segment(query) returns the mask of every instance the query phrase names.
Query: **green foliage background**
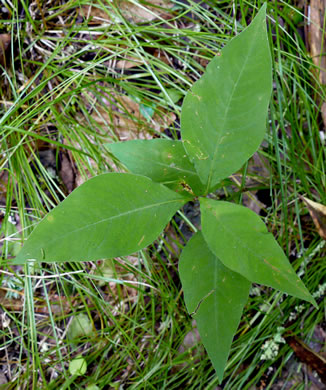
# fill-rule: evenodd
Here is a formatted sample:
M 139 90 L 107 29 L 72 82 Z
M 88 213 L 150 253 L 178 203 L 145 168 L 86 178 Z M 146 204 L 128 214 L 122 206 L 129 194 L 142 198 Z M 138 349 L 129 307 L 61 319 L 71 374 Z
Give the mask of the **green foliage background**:
M 2 256 L 4 263 L 18 252 L 15 248 L 41 218 L 69 193 L 59 176 L 61 152 L 73 156 L 80 180 L 111 170 L 113 166 L 106 144 L 119 139 L 111 119 L 114 114 L 107 102 L 113 97 L 113 92 L 108 94 L 108 84 L 115 92 L 115 103 L 124 118 L 133 120 L 141 135 L 148 130 L 153 136 L 158 132 L 157 119 L 149 122 L 144 116 L 134 115 L 128 111 L 122 97 L 131 96 L 162 117 L 166 111 L 180 115 L 180 104 L 176 96 L 183 96 L 204 71 L 207 62 L 237 33 L 243 30 L 261 5 L 255 1 L 228 2 L 187 5 L 175 2 L 167 20 L 159 16 L 155 22 L 139 24 L 123 16 L 114 3 L 96 2 L 97 8 L 114 20 L 113 24 L 77 18 L 83 2 L 53 3 L 47 8 L 29 7 L 23 2 L 13 1 L 8 13 L 2 14 L 2 31 L 11 34 L 13 47 L 8 53 L 9 61 L 3 69 L 1 88 L 1 170 Z M 2 297 L 5 316 L 2 345 L 8 353 L 1 370 L 10 370 L 10 387 L 58 388 L 80 387 L 95 383 L 100 387 L 109 384 L 113 389 L 122 384 L 130 388 L 178 388 L 182 386 L 192 389 L 217 387 L 217 378 L 206 356 L 198 347 L 180 354 L 179 348 L 192 326 L 180 295 L 180 283 L 176 275 L 176 260 L 181 246 L 174 234 L 186 235 L 173 220 L 170 234 L 160 238 L 152 249 L 153 257 L 141 253 L 136 264 L 122 258 L 122 270 L 111 272 L 111 280 L 118 283 L 112 294 L 98 287 L 104 276 L 92 273 L 93 263 L 83 264 L 30 266 L 25 269 L 3 266 L 1 276 L 3 293 L 26 298 L 8 302 Z M 255 191 L 260 190 L 269 195 L 270 203 L 263 207 L 265 221 L 318 303 L 322 302 L 325 282 L 324 243 L 315 231 L 304 207 L 298 200 L 298 193 L 325 204 L 325 150 L 319 132 L 323 127 L 319 113 L 319 102 L 325 100 L 324 91 L 316 76 L 316 70 L 301 34 L 307 18 L 295 2 L 277 2 L 268 4 L 268 30 L 272 51 L 274 85 L 269 120 L 270 127 L 259 153 L 268 168 L 268 177 L 261 170 L 252 171 L 250 163 L 233 182 L 225 181 L 217 193 L 221 199 L 240 203 L 248 194 L 254 199 Z M 245 310 L 245 315 L 233 344 L 223 387 L 245 389 L 268 382 L 267 388 L 275 385 L 300 387 L 305 379 L 310 384 L 304 366 L 298 365 L 289 346 L 280 343 L 278 355 L 270 360 L 262 360 L 262 346 L 274 337 L 277 327 L 285 327 L 307 343 L 320 341 L 318 330 L 322 326 L 323 312 L 308 305 L 299 306 L 296 298 L 287 298 L 267 288 L 254 289 Z M 95 329 L 92 337 L 81 339 L 78 346 L 68 343 L 64 332 L 73 317 L 84 312 Z M 68 370 L 69 359 L 81 353 L 87 358 L 87 376 L 72 380 Z M 127 56 L 142 63 L 135 70 L 120 72 L 113 65 Z M 42 157 L 43 142 L 54 151 L 54 163 L 46 166 Z M 169 126 L 168 137 L 177 139 L 179 128 L 177 122 Z M 193 224 L 188 214 L 179 216 L 185 223 Z M 130 291 L 137 291 L 136 300 Z M 251 179 L 258 180 L 250 187 Z

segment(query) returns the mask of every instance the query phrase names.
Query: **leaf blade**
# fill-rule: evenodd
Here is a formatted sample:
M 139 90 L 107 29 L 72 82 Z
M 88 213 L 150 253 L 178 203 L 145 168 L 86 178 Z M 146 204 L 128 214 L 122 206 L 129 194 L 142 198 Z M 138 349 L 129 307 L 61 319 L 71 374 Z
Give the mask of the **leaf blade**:
M 256 151 L 264 137 L 266 129 L 266 116 L 272 88 L 271 58 L 269 49 L 265 19 L 266 15 L 266 6 L 264 5 L 250 25 L 240 34 L 231 40 L 209 64 L 205 73 L 194 85 L 184 100 L 181 117 L 181 130 L 185 148 L 195 166 L 202 181 L 209 188 L 239 169 L 246 160 Z M 247 136 L 250 128 L 250 137 Z
M 247 301 L 251 284 L 248 280 L 224 266 L 208 247 L 201 232 L 197 232 L 187 244 L 181 255 L 179 263 L 179 271 L 184 293 L 185 301 L 189 313 L 196 311 L 194 318 L 196 318 L 198 328 L 201 338 L 221 382 L 222 381 L 224 369 L 227 361 L 234 334 L 239 324 L 243 308 Z
M 305 300 L 315 305 L 316 303 L 302 282 L 296 274 L 282 250 L 259 216 L 247 208 L 232 203 L 200 198 L 203 234 L 208 245 L 215 255 L 218 256 L 225 266 L 240 274 L 252 282 L 263 284 Z
M 34 259 L 38 261 L 70 261 L 93 260 L 126 255 L 137 251 L 147 246 L 158 236 L 173 215 L 189 198 L 180 195 L 159 184 L 153 182 L 149 179 L 138 175 L 115 173 L 108 173 L 92 178 L 72 192 L 65 200 L 45 217 L 34 230 L 14 261 L 14 265 L 23 263 L 28 259 Z
M 193 165 L 190 161 L 181 141 L 177 141 L 164 139 L 153 139 L 149 140 L 134 140 L 123 142 L 119 142 L 105 145 L 132 173 L 144 175 L 155 181 L 166 185 L 170 188 L 178 191 L 183 190 L 181 185 L 184 181 L 191 187 L 195 194 L 199 195 L 203 193 L 205 189 Z

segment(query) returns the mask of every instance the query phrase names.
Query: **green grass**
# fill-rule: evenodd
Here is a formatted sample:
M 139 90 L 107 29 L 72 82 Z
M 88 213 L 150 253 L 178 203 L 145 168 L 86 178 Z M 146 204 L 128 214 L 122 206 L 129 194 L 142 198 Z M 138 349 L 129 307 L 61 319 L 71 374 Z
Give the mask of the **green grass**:
M 184 95 L 222 45 L 247 25 L 262 2 L 252 1 L 189 3 L 174 1 L 173 9 L 167 9 L 163 18 L 160 6 L 150 11 L 158 15 L 150 22 L 127 19 L 120 13 L 122 8 L 109 1 L 94 1 L 104 20 L 86 20 L 77 15 L 86 1 L 53 2 L 42 9 L 40 3 L 29 8 L 29 1 L 8 4 L 9 17 L 3 14 L 0 21 L 1 31 L 12 34 L 12 45 L 6 66 L 2 68 L 0 119 L 0 176 L 1 244 L 3 265 L 1 276 L 2 327 L 0 372 L 6 372 L 8 383 L 2 388 L 65 389 L 85 388 L 94 383 L 100 388 L 161 389 L 215 389 L 219 383 L 207 356 L 200 345 L 182 354 L 179 350 L 186 334 L 192 329 L 191 318 L 187 315 L 177 272 L 177 257 L 181 250 L 185 232 L 179 218 L 149 250 L 132 259 L 123 259 L 102 285 L 97 263 L 65 264 L 18 267 L 6 266 L 6 259 L 10 259 L 38 221 L 69 193 L 63 174 L 62 167 L 63 155 L 73 163 L 74 186 L 100 173 L 118 169 L 105 147 L 105 143 L 132 137 L 178 137 L 180 108 Z M 305 18 L 287 2 L 268 2 L 270 40 L 273 50 L 274 86 L 266 139 L 259 152 L 268 169 L 268 174 L 247 167 L 216 193 L 217 197 L 241 203 L 247 192 L 257 204 L 256 190 L 265 190 L 264 219 L 312 294 L 325 282 L 324 247 L 298 194 L 325 203 L 325 149 L 318 133 L 323 126 L 319 113 L 320 101 L 325 100 L 325 93 L 316 76 L 316 70 L 299 32 Z M 259 288 L 260 295 L 250 297 L 232 349 L 223 384 L 224 389 L 248 389 L 266 383 L 266 390 L 283 381 L 291 383 L 293 389 L 302 389 L 303 377 L 310 388 L 305 366 L 296 363 L 289 345 L 282 343 L 274 360 L 261 360 L 263 344 L 275 335 L 277 327 L 285 327 L 300 301 L 266 288 Z M 308 344 L 316 327 L 325 324 L 321 298 L 319 311 L 307 304 L 288 329 Z M 67 335 L 73 317 L 84 312 L 93 329 L 89 334 L 72 342 Z M 68 369 L 69 361 L 79 355 L 84 356 L 88 366 L 87 375 L 73 378 Z M 127 69 L 122 60 L 138 62 L 138 66 Z M 187 212 L 181 222 L 185 225 L 191 216 Z M 294 16 L 302 18 L 297 25 Z

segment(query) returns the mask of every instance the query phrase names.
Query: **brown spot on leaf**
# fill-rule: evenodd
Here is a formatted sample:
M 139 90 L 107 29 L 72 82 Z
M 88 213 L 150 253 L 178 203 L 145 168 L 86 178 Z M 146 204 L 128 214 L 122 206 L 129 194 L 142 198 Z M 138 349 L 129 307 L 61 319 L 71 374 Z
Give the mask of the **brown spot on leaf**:
M 145 237 L 145 236 L 144 234 L 140 240 L 137 245 L 140 246 L 143 241 L 144 241 Z
M 263 259 L 264 262 L 275 271 L 278 273 L 280 272 L 279 269 L 274 266 L 265 259 Z M 280 283 L 278 280 L 276 281 L 279 283 Z

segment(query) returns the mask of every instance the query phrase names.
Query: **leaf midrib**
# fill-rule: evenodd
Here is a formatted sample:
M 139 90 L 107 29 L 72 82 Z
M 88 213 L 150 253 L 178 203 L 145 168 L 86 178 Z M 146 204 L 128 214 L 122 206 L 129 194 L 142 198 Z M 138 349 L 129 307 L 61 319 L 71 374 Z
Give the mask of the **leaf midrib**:
M 231 102 L 233 99 L 234 94 L 239 82 L 240 78 L 241 78 L 244 71 L 244 69 L 247 63 L 254 46 L 255 39 L 252 39 L 251 42 L 250 48 L 247 52 L 247 56 L 246 57 L 242 68 L 236 82 L 235 83 L 229 96 L 228 102 L 227 102 L 224 116 L 222 122 L 221 129 L 223 129 L 225 125 L 226 121 L 227 115 L 230 109 Z M 213 157 L 211 160 L 210 168 L 209 169 L 209 176 L 208 178 L 206 192 L 208 192 L 208 191 L 211 186 L 212 177 L 213 173 L 213 165 L 215 165 L 217 155 L 220 144 L 219 142 L 222 136 L 222 131 L 220 131 L 217 135 L 215 148 L 214 152 Z M 255 38 L 256 36 L 258 34 L 255 34 Z
M 169 164 L 164 163 L 155 161 L 154 164 L 151 162 L 154 166 L 155 164 L 163 167 L 166 168 L 173 170 L 173 169 L 177 171 L 188 173 L 192 175 L 193 176 L 197 176 L 197 172 L 194 170 L 195 171 L 190 171 L 186 169 L 178 167 L 178 166 L 171 167 Z M 139 156 L 137 156 L 138 159 L 146 163 L 149 160 L 147 160 L 143 158 L 139 158 Z
M 103 223 L 122 217 L 148 209 L 165 205 L 167 204 L 177 202 L 184 203 L 188 200 L 186 199 L 173 199 L 175 200 L 171 200 L 157 203 L 145 206 L 140 207 L 108 217 L 100 220 L 83 226 L 64 234 L 59 236 L 55 236 L 52 240 L 48 240 L 46 244 L 50 244 L 55 242 L 74 233 L 80 232 L 81 231 L 86 230 L 99 224 Z M 31 236 L 34 233 L 32 232 Z
M 262 263 L 268 267 L 268 269 L 273 269 L 269 267 L 269 265 L 264 262 L 264 257 L 259 256 L 256 251 L 252 250 L 246 243 L 235 234 L 234 234 L 232 230 L 227 229 L 227 228 L 222 222 L 219 226 L 234 238 L 234 240 L 238 242 L 242 248 L 246 249 L 250 253 Z M 287 280 L 291 285 L 300 290 L 303 294 L 307 296 L 307 292 L 304 290 L 302 290 L 300 286 L 298 286 L 291 281 L 287 276 L 286 271 L 284 272 L 277 268 L 278 272 L 279 272 L 280 276 Z M 215 220 L 219 220 L 219 219 L 213 212 L 211 214 L 217 219 Z M 238 273 L 243 276 L 238 270 L 234 270 L 230 268 L 233 271 Z M 255 281 L 251 280 L 251 282 L 256 283 L 260 283 L 259 281 Z M 209 211 L 206 207 L 206 209 L 209 214 Z M 249 280 L 246 276 L 243 277 L 247 278 Z M 221 259 L 220 257 L 217 258 Z M 267 233 L 269 233 L 268 230 Z

